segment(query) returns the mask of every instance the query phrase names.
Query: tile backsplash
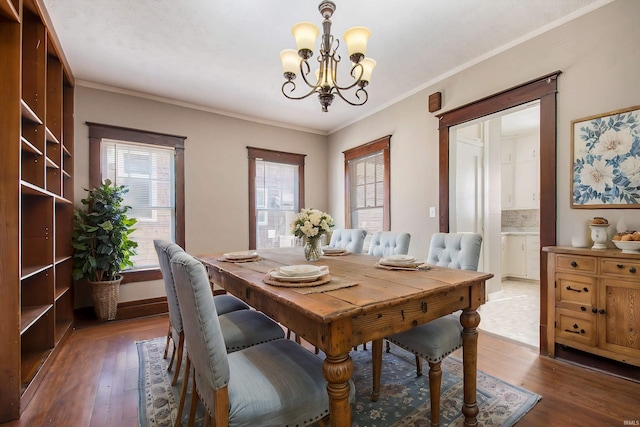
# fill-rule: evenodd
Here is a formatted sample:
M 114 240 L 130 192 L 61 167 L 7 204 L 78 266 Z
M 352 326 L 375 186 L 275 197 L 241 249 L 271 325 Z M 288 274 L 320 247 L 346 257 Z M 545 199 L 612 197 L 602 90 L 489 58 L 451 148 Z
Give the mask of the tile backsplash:
M 501 221 L 502 231 L 539 231 L 540 221 L 540 211 L 537 209 L 531 209 L 529 210 L 502 210 Z

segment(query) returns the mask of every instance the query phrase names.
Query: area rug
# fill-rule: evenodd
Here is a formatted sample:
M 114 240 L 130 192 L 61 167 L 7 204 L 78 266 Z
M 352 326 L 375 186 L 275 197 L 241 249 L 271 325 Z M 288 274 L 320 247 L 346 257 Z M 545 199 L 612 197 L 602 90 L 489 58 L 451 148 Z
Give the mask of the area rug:
M 429 425 L 430 413 L 429 389 L 427 371 L 420 377 L 415 376 L 415 359 L 413 355 L 393 345 L 390 353 L 383 352 L 383 364 L 380 397 L 377 402 L 370 401 L 371 383 L 371 352 L 363 350 L 353 351 L 351 355 L 355 365 L 353 377 L 356 390 L 356 401 L 352 409 L 352 426 L 357 427 L 398 427 L 403 426 L 420 427 Z M 139 421 L 141 427 L 174 426 L 183 372 L 176 386 L 171 386 L 171 373 L 167 372 L 168 359 L 163 359 L 165 336 L 137 343 L 139 359 Z M 540 400 L 541 396 L 517 386 L 508 384 L 478 370 L 477 377 L 477 400 L 480 412 L 478 416 L 479 426 L 512 426 Z M 463 401 L 462 362 L 451 355 L 442 362 L 441 426 L 446 427 L 462 426 L 464 421 L 461 411 Z M 199 403 L 195 425 L 202 425 L 203 409 Z M 190 394 L 184 407 L 183 426 L 187 423 Z M 425 362 L 425 371 L 429 368 Z

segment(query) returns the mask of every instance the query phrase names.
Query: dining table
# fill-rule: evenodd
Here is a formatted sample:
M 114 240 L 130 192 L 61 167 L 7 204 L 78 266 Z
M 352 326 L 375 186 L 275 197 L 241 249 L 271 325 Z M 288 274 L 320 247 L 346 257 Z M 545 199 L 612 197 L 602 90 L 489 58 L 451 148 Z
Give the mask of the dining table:
M 305 260 L 302 246 L 251 251 L 252 259 L 229 259 L 222 253 L 196 256 L 206 267 L 211 282 L 282 324 L 313 345 L 324 352 L 323 375 L 327 381 L 331 427 L 351 427 L 350 382 L 354 368 L 349 352 L 359 345 L 373 340 L 373 351 L 380 353 L 384 337 L 401 332 L 454 312 L 461 310 L 464 395 L 464 402 L 461 410 L 465 418 L 464 426 L 476 426 L 478 411 L 476 396 L 477 345 L 480 317 L 476 309 L 485 302 L 485 282 L 494 274 L 425 265 L 415 268 L 394 268 L 381 265 L 378 257 L 366 254 L 344 253 L 337 256 L 322 256 L 319 261 L 312 263 Z M 310 265 L 328 267 L 328 274 L 323 281 L 292 283 L 273 280 L 272 272 L 286 266 Z

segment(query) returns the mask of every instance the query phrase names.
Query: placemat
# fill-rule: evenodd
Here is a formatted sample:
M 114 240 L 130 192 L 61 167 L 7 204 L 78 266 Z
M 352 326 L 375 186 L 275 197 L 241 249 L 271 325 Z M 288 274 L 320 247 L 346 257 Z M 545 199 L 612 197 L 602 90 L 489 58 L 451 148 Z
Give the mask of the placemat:
M 415 266 L 408 267 L 394 266 L 383 265 L 379 263 L 375 263 L 374 267 L 382 269 L 391 270 L 404 270 L 411 271 L 426 270 L 430 270 L 434 267 L 432 267 L 426 264 L 422 264 Z
M 222 257 L 217 259 L 218 261 L 234 263 L 240 263 L 253 262 L 257 261 L 261 259 L 259 255 L 254 256 L 246 258 L 234 258 L 236 259 Z
M 329 274 L 326 275 L 313 282 L 303 282 L 293 283 L 278 281 L 270 278 L 270 277 L 267 273 L 263 279 L 263 282 L 274 286 L 290 288 L 295 291 L 302 294 L 322 293 L 345 288 L 356 286 L 357 282 L 350 281 L 337 277 L 333 277 Z
M 337 277 L 333 277 L 330 282 L 325 284 L 313 287 L 307 288 L 294 288 L 294 290 L 299 293 L 304 294 L 322 293 L 345 288 L 352 287 L 359 284 L 356 282 L 350 281 Z

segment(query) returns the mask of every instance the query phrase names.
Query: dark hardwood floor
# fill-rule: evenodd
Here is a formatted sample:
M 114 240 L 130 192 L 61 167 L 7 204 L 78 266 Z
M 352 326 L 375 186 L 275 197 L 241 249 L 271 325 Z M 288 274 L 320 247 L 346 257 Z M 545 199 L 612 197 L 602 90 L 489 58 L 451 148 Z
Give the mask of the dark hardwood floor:
M 135 342 L 165 335 L 168 319 L 166 315 L 107 323 L 75 330 L 59 353 L 31 402 L 24 412 L 20 420 L 0 425 L 4 427 L 62 426 L 69 427 L 99 426 L 104 427 L 138 426 L 137 407 L 138 358 Z M 640 383 L 577 366 L 566 362 L 539 356 L 535 349 L 480 332 L 478 368 L 489 374 L 543 395 L 542 400 L 518 423 L 518 427 L 537 426 L 619 426 L 640 424 Z

